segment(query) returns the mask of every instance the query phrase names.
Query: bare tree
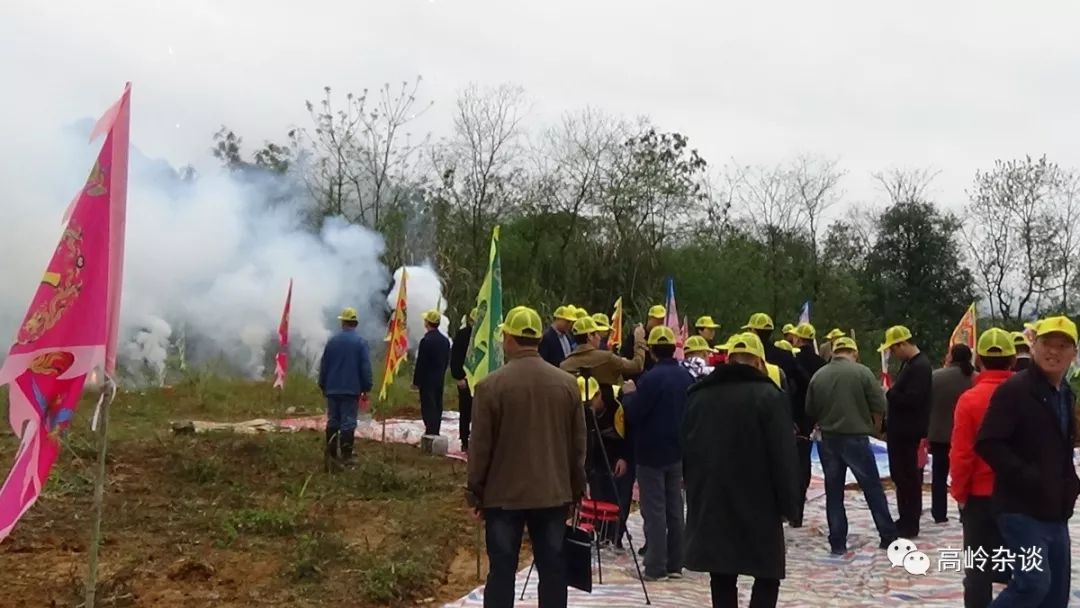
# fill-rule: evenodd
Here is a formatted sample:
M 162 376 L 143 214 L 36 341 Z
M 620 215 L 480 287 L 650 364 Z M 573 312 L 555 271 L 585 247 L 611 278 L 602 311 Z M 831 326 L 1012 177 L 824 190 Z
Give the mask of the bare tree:
M 808 230 L 811 248 L 811 298 L 816 301 L 820 294 L 821 282 L 819 241 L 824 214 L 837 203 L 842 195 L 839 185 L 844 173 L 838 169 L 838 160 L 804 155 L 796 158 L 792 163 L 789 176 L 793 195 L 798 205 L 800 216 L 804 220 Z
M 872 174 L 874 178 L 893 204 L 928 200 L 928 191 L 933 182 L 940 173 L 940 170 L 929 168 L 921 168 L 905 169 L 893 168 L 888 170 Z
M 1076 301 L 1070 297 L 1070 290 L 1075 290 L 1078 274 L 1074 270 L 1077 258 L 1080 257 L 1080 175 L 1073 171 L 1062 171 L 1059 190 L 1054 207 L 1056 211 L 1057 236 L 1054 242 L 1057 247 L 1056 258 L 1058 265 L 1061 292 L 1060 311 L 1065 314 L 1074 313 Z

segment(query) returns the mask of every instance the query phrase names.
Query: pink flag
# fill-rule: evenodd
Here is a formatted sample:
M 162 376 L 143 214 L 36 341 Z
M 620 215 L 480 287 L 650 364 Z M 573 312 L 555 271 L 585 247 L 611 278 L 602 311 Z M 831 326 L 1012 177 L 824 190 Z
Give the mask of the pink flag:
M 669 277 L 667 281 L 666 313 L 665 324 L 667 327 L 671 328 L 677 339 L 677 344 L 675 358 L 680 361 L 684 359 L 683 342 L 684 338 L 682 337 L 683 329 L 680 325 L 676 304 L 674 288 L 673 282 L 673 278 Z
M 274 388 L 284 388 L 288 367 L 288 332 L 293 282 L 291 278 L 290 281 L 285 305 L 279 326 L 278 334 L 279 336 L 279 350 L 276 356 L 275 377 Z
M 87 180 L 66 215 L 66 227 L 0 371 L 0 384 L 10 384 L 9 423 L 21 441 L 12 470 L 0 490 L 0 541 L 5 538 L 38 497 L 59 452 L 59 436 L 69 425 L 88 376 L 98 367 L 110 375 L 114 372 L 122 273 L 130 109 L 130 83 L 121 97 L 97 123 L 91 136 L 105 134 L 105 141 Z

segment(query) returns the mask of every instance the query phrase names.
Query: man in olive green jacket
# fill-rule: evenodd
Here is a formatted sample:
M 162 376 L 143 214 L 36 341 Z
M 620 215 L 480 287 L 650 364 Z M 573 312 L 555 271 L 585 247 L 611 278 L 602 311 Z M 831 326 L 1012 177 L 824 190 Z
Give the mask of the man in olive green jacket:
M 583 405 L 575 377 L 545 362 L 536 351 L 544 328 L 537 312 L 520 306 L 508 312 L 502 327 L 506 364 L 480 381 L 476 387 L 473 424 L 468 463 L 467 499 L 477 515 L 485 520 L 489 569 L 485 592 L 485 606 L 512 606 L 519 553 L 524 529 L 527 525 L 539 576 L 539 606 L 555 608 L 567 606 L 567 587 L 565 569 L 561 554 L 569 505 L 578 503 L 585 490 L 586 430 Z
M 848 525 L 844 503 L 846 473 L 849 467 L 862 490 L 880 536 L 880 547 L 885 550 L 897 536 L 896 527 L 889 510 L 869 440 L 885 410 L 885 397 L 877 379 L 869 369 L 858 362 L 858 347 L 852 339 L 844 337 L 833 342 L 833 359 L 813 376 L 807 391 L 806 414 L 818 421 L 821 437 L 818 448 L 825 479 L 826 503 L 830 549 L 833 556 L 846 554 Z

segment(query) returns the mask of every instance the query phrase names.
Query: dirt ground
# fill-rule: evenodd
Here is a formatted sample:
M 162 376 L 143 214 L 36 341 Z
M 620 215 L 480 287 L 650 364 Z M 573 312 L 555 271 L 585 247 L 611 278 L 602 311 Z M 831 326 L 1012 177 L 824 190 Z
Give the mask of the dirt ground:
M 464 463 L 425 456 L 412 446 L 357 442 L 358 460 L 353 469 L 332 475 L 322 472 L 321 437 L 309 432 L 244 436 L 228 434 L 175 435 L 168 430 L 169 419 L 240 420 L 253 417 L 281 417 L 285 404 L 266 406 L 263 386 L 237 388 L 222 384 L 213 390 L 188 386 L 121 396 L 113 406 L 98 606 L 402 606 L 435 605 L 461 596 L 477 585 L 477 524 L 467 514 L 462 497 Z M 41 498 L 0 546 L 0 567 L 6 587 L 0 606 L 81 606 L 90 533 L 96 443 L 85 421 L 91 407 L 84 407 L 65 441 L 65 449 Z M 0 462 L 9 463 L 17 446 L 11 434 L 0 437 Z

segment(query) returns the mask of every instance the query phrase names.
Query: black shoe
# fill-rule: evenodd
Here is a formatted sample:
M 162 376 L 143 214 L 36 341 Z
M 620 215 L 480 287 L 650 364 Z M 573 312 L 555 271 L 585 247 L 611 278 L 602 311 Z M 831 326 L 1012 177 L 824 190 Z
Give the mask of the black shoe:
M 468 451 L 468 441 L 468 439 L 461 440 L 461 451 L 467 453 Z
M 344 463 L 350 463 L 353 459 L 353 451 L 355 436 L 354 432 L 343 432 L 340 436 L 339 440 L 340 450 L 340 460 Z
M 643 545 L 638 551 L 638 555 L 641 556 L 645 556 L 647 551 L 647 545 Z
M 845 556 L 847 552 L 846 548 L 841 549 L 839 548 L 830 548 L 830 555 L 836 557 L 840 557 Z
M 945 518 L 939 519 L 935 518 L 934 521 L 937 524 L 941 524 L 948 523 L 950 518 L 946 517 Z
M 789 526 L 792 528 L 800 528 L 803 526 L 803 522 L 801 518 L 800 519 L 791 521 L 789 522 Z
M 879 544 L 879 549 L 883 550 L 887 550 L 892 543 L 897 539 L 895 536 L 894 538 L 888 539 L 883 538 Z

